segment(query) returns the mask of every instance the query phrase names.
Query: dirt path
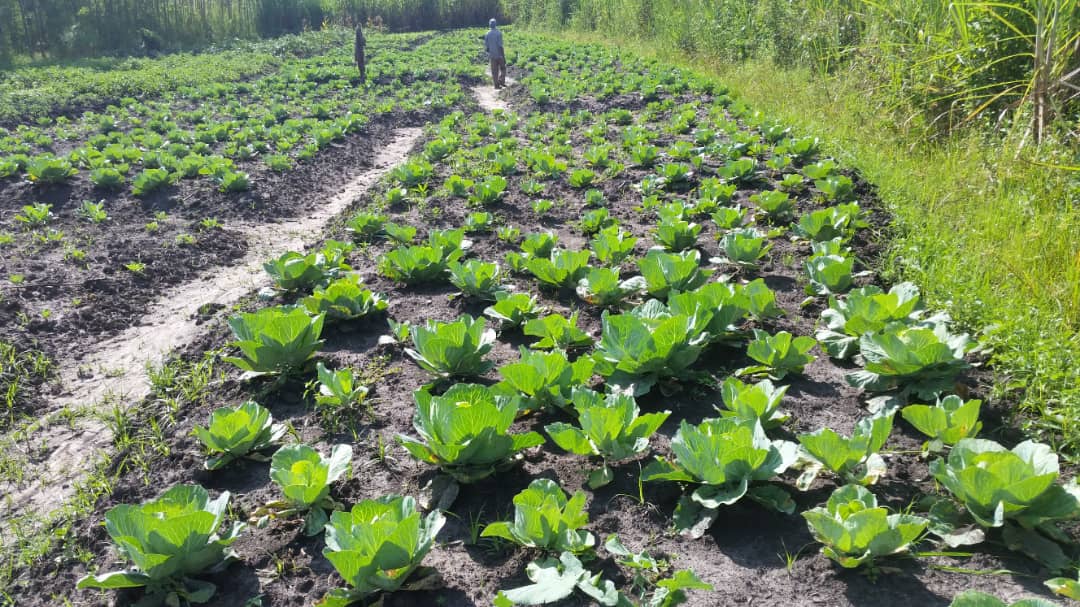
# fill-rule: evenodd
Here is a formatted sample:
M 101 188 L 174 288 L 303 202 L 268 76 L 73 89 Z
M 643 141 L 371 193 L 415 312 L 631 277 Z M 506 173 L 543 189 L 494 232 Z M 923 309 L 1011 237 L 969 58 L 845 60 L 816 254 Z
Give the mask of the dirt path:
M 489 112 L 497 110 L 508 111 L 509 107 L 506 101 L 500 95 L 500 91 L 495 89 L 490 84 L 483 84 L 472 87 L 472 92 L 481 108 Z M 507 76 L 507 86 L 514 84 L 514 80 Z M 503 91 L 507 90 L 504 87 Z
M 391 168 L 404 161 L 422 134 L 422 128 L 398 129 L 392 140 L 377 153 L 373 166 L 359 174 L 321 208 L 312 214 L 286 223 L 242 226 L 249 245 L 246 256 L 234 267 L 214 270 L 210 275 L 179 286 L 162 295 L 139 322 L 121 334 L 102 342 L 79 361 L 60 361 L 59 379 L 66 393 L 53 402 L 52 413 L 66 408 L 90 408 L 91 413 L 107 413 L 113 404 L 130 404 L 142 400 L 151 392 L 145 367 L 162 363 L 171 352 L 191 342 L 200 332 L 198 312 L 214 305 L 227 311 L 230 305 L 269 282 L 261 265 L 268 259 L 290 250 L 299 250 L 319 239 L 329 221 L 342 212 Z M 49 423 L 47 412 L 30 437 L 18 442 L 33 450 L 26 455 L 30 469 L 25 471 L 23 485 L 0 481 L 0 494 L 6 495 L 0 506 L 0 519 L 35 510 L 43 512 L 60 505 L 73 493 L 75 481 L 83 476 L 111 443 L 111 433 L 99 415 L 82 415 L 69 424 Z

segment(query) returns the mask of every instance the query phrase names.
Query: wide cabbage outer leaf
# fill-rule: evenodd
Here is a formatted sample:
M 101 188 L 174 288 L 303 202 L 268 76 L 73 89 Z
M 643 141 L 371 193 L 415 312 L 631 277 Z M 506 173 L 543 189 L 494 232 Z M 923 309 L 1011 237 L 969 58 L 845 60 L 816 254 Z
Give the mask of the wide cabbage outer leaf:
M 671 313 L 675 315 L 683 314 L 688 315 L 693 314 L 699 309 L 711 313 L 711 318 L 705 329 L 708 333 L 710 342 L 728 341 L 742 338 L 743 334 L 739 327 L 749 312 L 749 303 L 741 287 L 723 282 L 711 282 L 691 291 L 682 292 L 674 291 L 669 294 L 667 302 Z
M 600 579 L 600 574 L 593 575 L 590 571 L 586 570 L 579 559 L 570 552 L 563 552 L 557 559 L 550 557 L 543 560 L 530 562 L 526 568 L 526 573 L 532 584 L 521 587 L 499 592 L 493 603 L 495 607 L 512 607 L 516 605 L 526 605 L 531 606 L 555 603 L 571 596 L 576 589 L 587 595 L 597 604 L 607 607 L 630 605 L 617 591 L 611 581 Z
M 573 288 L 589 269 L 588 264 L 592 254 L 588 251 L 555 250 L 548 258 L 527 258 L 525 267 L 544 285 L 555 288 Z
M 1080 601 L 1080 580 L 1060 577 L 1048 580 L 1044 583 L 1050 590 L 1056 594 L 1076 601 Z
M 579 297 L 585 302 L 602 307 L 613 307 L 621 305 L 629 298 L 637 295 L 643 291 L 646 286 L 644 278 L 636 276 L 626 280 L 620 280 L 619 270 L 614 268 L 594 268 L 579 280 L 576 291 Z
M 507 433 L 518 413 L 521 398 L 496 394 L 490 387 L 473 384 L 459 384 L 452 386 L 443 396 L 435 396 L 422 389 L 413 394 L 418 408 L 412 424 L 421 437 L 421 441 L 399 434 L 396 439 L 417 459 L 437 466 L 461 482 L 468 483 L 477 481 L 514 464 L 520 451 L 544 443 L 543 437 L 535 432 L 511 435 Z
M 496 337 L 494 329 L 485 329 L 484 319 L 476 319 L 468 315 L 464 315 L 454 322 L 445 323 L 429 319 L 424 326 L 412 326 L 412 339 L 415 349 L 406 349 L 405 352 L 426 370 L 440 377 L 481 375 L 491 369 L 494 363 L 484 360 L 484 356 L 491 350 Z
M 578 413 L 578 427 L 560 422 L 547 425 L 545 430 L 556 444 L 566 450 L 579 455 L 604 457 L 604 467 L 596 474 L 590 474 L 590 487 L 594 489 L 611 481 L 611 473 L 606 462 L 622 460 L 644 452 L 648 447 L 649 439 L 670 415 L 670 411 L 642 415 L 633 397 L 625 394 L 614 394 L 602 395 L 586 388 L 578 387 L 573 389 L 573 404 Z
M 945 322 L 930 328 L 907 328 L 899 324 L 890 325 L 883 332 L 863 334 L 859 342 L 860 351 L 865 361 L 865 370 L 847 374 L 846 379 L 851 386 L 874 392 L 879 392 L 902 388 L 905 393 L 928 399 L 952 387 L 958 374 L 969 366 L 963 358 L 968 349 L 970 340 L 967 334 L 949 334 Z
M 594 341 L 592 337 L 577 327 L 578 312 L 574 312 L 568 319 L 559 314 L 553 314 L 540 318 L 533 319 L 526 322 L 523 328 L 523 333 L 528 336 L 539 337 L 540 340 L 532 344 L 532 348 L 566 350 L 591 346 Z
M 826 506 L 812 509 L 802 513 L 815 540 L 823 544 L 822 553 L 845 568 L 855 568 L 865 564 L 872 566 L 876 558 L 907 552 L 926 530 L 929 521 L 921 517 L 904 514 L 889 514 L 885 508 L 878 507 L 876 498 L 870 491 L 859 485 L 846 485 L 836 490 L 830 497 Z
M 778 408 L 789 387 L 787 386 L 776 387 L 767 379 L 752 385 L 746 384 L 734 377 L 729 377 L 720 388 L 725 409 L 717 409 L 721 416 L 735 418 L 739 420 L 758 420 L 765 429 L 774 428 L 784 423 L 790 416 Z
M 588 382 L 592 376 L 594 361 L 590 358 L 584 356 L 571 364 L 564 352 L 557 350 L 550 353 L 534 351 L 521 347 L 520 352 L 520 361 L 503 366 L 497 370 L 504 379 L 499 385 L 526 396 L 525 408 L 530 410 L 562 408 L 567 407 L 574 387 Z
M 784 330 L 773 335 L 759 329 L 754 329 L 754 340 L 750 342 L 747 348 L 747 355 L 762 365 L 749 367 L 740 370 L 738 374 L 766 374 L 770 377 L 778 380 L 782 379 L 790 372 L 801 373 L 806 365 L 816 360 L 816 356 L 807 353 L 816 345 L 816 340 L 807 336 L 794 336 Z
M 487 525 L 482 533 L 482 537 L 500 537 L 522 546 L 554 552 L 567 551 L 578 554 L 595 546 L 595 536 L 582 528 L 588 524 L 588 514 L 585 508 L 587 497 L 583 491 L 577 491 L 569 499 L 557 483 L 549 479 L 537 479 L 513 498 L 515 513 L 514 521 L 498 521 Z
M 276 452 L 271 460 L 270 477 L 282 490 L 290 510 L 295 512 L 309 511 L 305 520 L 307 535 L 314 535 L 321 531 L 327 519 L 325 509 L 337 506 L 329 497 L 330 485 L 351 471 L 352 448 L 348 445 L 335 445 L 329 457 L 325 458 L 309 445 L 300 444 L 283 447 Z
M 689 368 L 698 358 L 708 342 L 709 335 L 705 330 L 712 316 L 699 309 L 697 313 L 690 315 L 670 315 L 660 302 L 653 300 L 633 313 L 616 315 L 603 314 L 601 338 L 593 357 L 596 362 L 596 372 L 608 378 L 611 385 L 620 391 L 627 391 L 637 396 L 647 393 L 657 380 L 672 377 L 677 378 L 685 376 Z
M 992 440 L 964 438 L 956 444 L 945 459 L 937 459 L 930 464 L 930 472 L 968 511 L 978 523 L 986 527 L 1002 527 L 1007 519 L 1016 521 L 1025 528 L 1032 529 L 1057 521 L 1073 519 L 1080 516 L 1080 489 L 1074 481 L 1065 487 L 1055 484 L 1059 474 L 1058 457 L 1048 445 L 1026 441 L 1009 450 Z
M 886 294 L 877 286 L 868 286 L 853 290 L 843 300 L 830 296 L 829 307 L 821 313 L 821 322 L 824 328 L 818 331 L 816 336 L 823 350 L 833 358 L 846 360 L 858 352 L 858 338 L 867 333 L 881 331 L 891 323 L 913 324 L 923 312 L 918 288 L 913 283 L 905 282 L 893 286 Z
M 982 423 L 978 420 L 981 400 L 964 401 L 960 396 L 951 395 L 939 401 L 935 406 L 920 404 L 907 406 L 901 412 L 904 419 L 922 433 L 929 437 L 935 446 L 956 444 L 961 439 L 975 437 L 982 427 Z
M 222 407 L 213 412 L 208 428 L 196 425 L 193 431 L 211 455 L 205 462 L 205 469 L 210 470 L 218 469 L 238 458 L 245 457 L 263 461 L 267 458 L 258 454 L 259 450 L 265 449 L 280 441 L 288 429 L 282 424 L 274 424 L 269 410 L 252 401 L 248 401 L 236 407 Z
M 324 313 L 328 321 L 353 320 L 374 313 L 385 311 L 388 306 L 388 301 L 384 296 L 365 289 L 359 274 L 349 274 L 330 283 L 324 287 L 317 287 L 312 295 L 303 299 L 302 304 L 313 314 Z
M 681 291 L 688 291 L 696 289 L 704 284 L 713 271 L 700 269 L 700 253 L 694 249 L 680 254 L 668 253 L 654 248 L 636 262 L 645 281 L 648 293 L 654 297 L 664 299 L 672 290 Z
M 271 374 L 288 374 L 299 370 L 324 343 L 320 339 L 325 317 L 321 314 L 312 317 L 302 306 L 278 306 L 265 308 L 253 313 L 244 313 L 230 318 L 227 322 L 238 340 L 232 344 L 241 350 L 244 357 L 226 357 L 222 359 L 254 375 Z
M 732 504 L 745 496 L 784 513 L 792 513 L 796 505 L 783 490 L 771 485 L 751 487 L 751 483 L 769 480 L 782 473 L 796 461 L 797 445 L 786 441 L 770 441 L 757 421 L 741 421 L 731 418 L 705 420 L 695 427 L 684 420 L 670 445 L 676 460 L 670 461 L 658 456 L 643 472 L 642 481 L 666 480 L 700 484 L 689 498 L 683 497 L 676 512 L 676 526 L 682 533 L 699 538 L 715 520 L 720 506 Z
M 806 469 L 796 482 L 799 490 L 807 490 L 823 468 L 832 472 L 847 482 L 867 485 L 876 483 L 886 470 L 884 459 L 878 454 L 891 433 L 893 422 L 893 412 L 860 419 L 856 424 L 851 437 L 845 437 L 828 428 L 822 428 L 812 433 L 798 435 L 797 439 L 802 446 L 799 465 Z
M 538 305 L 536 297 L 525 293 L 496 292 L 496 303 L 484 309 L 484 314 L 494 320 L 501 322 L 503 328 L 511 328 L 518 327 L 526 322 L 539 316 L 543 309 Z
M 133 568 L 126 571 L 86 576 L 79 580 L 77 588 L 129 588 L 146 586 L 150 594 L 173 592 L 187 585 L 182 578 L 224 565 L 235 556 L 229 548 L 245 526 L 237 522 L 222 535 L 217 534 L 228 507 L 229 493 L 224 491 L 216 500 L 210 500 L 207 491 L 199 485 L 178 485 L 168 490 L 159 498 L 140 505 L 120 505 L 109 510 L 105 516 L 106 529 L 121 555 L 132 562 Z M 213 584 L 195 583 L 206 600 L 213 592 Z
M 972 590 L 967 590 L 955 596 L 948 607 L 1061 607 L 1055 603 L 1041 599 L 1036 598 L 1022 599 L 1012 603 L 1007 603 L 989 594 Z
M 334 512 L 325 528 L 326 547 L 322 552 L 351 588 L 334 590 L 320 603 L 319 607 L 340 607 L 363 599 L 378 592 L 393 592 L 399 589 L 418 568 L 423 559 L 433 546 L 437 534 L 445 523 L 445 517 L 437 510 L 422 518 L 413 498 L 392 495 L 359 502 L 349 511 Z

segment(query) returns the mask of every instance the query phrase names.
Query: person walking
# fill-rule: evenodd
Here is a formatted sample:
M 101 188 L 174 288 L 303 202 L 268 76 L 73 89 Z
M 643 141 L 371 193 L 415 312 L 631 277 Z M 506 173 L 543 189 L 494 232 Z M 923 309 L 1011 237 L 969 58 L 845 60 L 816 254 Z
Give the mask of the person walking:
M 366 84 L 366 72 L 365 49 L 366 41 L 360 24 L 357 24 L 355 32 L 354 54 L 354 58 L 360 73 L 361 82 Z
M 496 19 L 492 18 L 489 22 L 490 29 L 484 37 L 485 49 L 489 56 L 494 88 L 499 89 L 505 87 L 506 69 L 506 64 L 502 33 L 497 27 Z

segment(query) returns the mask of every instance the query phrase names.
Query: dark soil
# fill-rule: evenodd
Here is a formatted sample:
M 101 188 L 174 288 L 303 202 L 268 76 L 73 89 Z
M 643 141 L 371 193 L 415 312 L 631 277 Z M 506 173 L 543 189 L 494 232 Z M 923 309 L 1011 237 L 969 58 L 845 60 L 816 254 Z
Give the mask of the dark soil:
M 656 454 L 666 456 L 680 418 L 695 422 L 714 415 L 721 396 L 714 387 L 734 370 L 750 363 L 743 348 L 715 347 L 697 363 L 715 381 L 677 386 L 669 396 L 657 390 L 638 400 L 643 412 L 676 411 L 654 439 L 652 454 L 617 466 L 613 484 L 589 493 L 590 529 L 599 541 L 616 532 L 627 546 L 669 558 L 675 568 L 691 568 L 716 590 L 691 593 L 690 605 L 789 605 L 944 606 L 961 590 L 980 589 L 1013 599 L 1024 593 L 1046 595 L 1041 583 L 1048 575 L 1032 562 L 984 544 L 971 558 L 934 557 L 890 560 L 876 578 L 841 569 L 818 553 L 802 517 L 769 513 L 748 499 L 725 509 L 711 531 L 701 540 L 688 540 L 670 531 L 672 511 L 683 490 L 676 482 L 638 483 L 639 470 Z M 264 380 L 242 381 L 237 371 L 222 365 L 227 377 L 202 402 L 183 408 L 168 431 L 169 455 L 153 461 L 148 470 L 121 474 L 116 489 L 79 528 L 75 542 L 93 556 L 84 563 L 63 554 L 24 571 L 10 593 L 21 607 L 56 605 L 52 596 L 65 596 L 77 605 L 127 605 L 139 595 L 73 591 L 76 580 L 89 569 L 105 571 L 123 567 L 99 521 L 111 506 L 148 500 L 175 483 L 200 483 L 214 491 L 231 491 L 233 512 L 239 519 L 280 494 L 268 478 L 268 464 L 243 463 L 212 474 L 202 470 L 203 455 L 190 430 L 219 406 L 254 398 L 294 426 L 301 439 L 327 451 L 330 445 L 347 441 L 354 447 L 353 474 L 333 489 L 333 496 L 346 504 L 391 493 L 419 495 L 436 472 L 414 460 L 392 440 L 396 433 L 412 434 L 412 393 L 432 380 L 395 345 L 379 345 L 378 336 L 386 331 L 382 317 L 327 329 L 320 359 L 333 368 L 354 367 L 369 381 L 371 413 L 326 418 L 315 411 L 300 382 L 273 390 Z M 536 478 L 554 478 L 568 492 L 585 488 L 583 461 L 549 444 L 529 451 L 522 466 L 464 488 L 452 507 L 438 545 L 424 561 L 442 573 L 446 589 L 421 593 L 400 592 L 387 598 L 386 605 L 488 606 L 498 590 L 526 584 L 525 565 L 538 554 L 470 537 L 470 522 L 504 520 L 512 516 L 511 498 Z M 265 606 L 310 605 L 341 581 L 321 552 L 324 539 L 304 537 L 297 520 L 280 520 L 263 529 L 249 528 L 236 547 L 243 561 L 210 579 L 220 587 L 212 605 L 237 606 L 260 594 Z M 845 369 L 815 349 L 818 359 L 800 375 L 789 376 L 785 406 L 793 418 L 777 435 L 786 438 L 825 426 L 847 434 L 865 412 L 862 393 L 844 382 Z M 389 316 L 398 321 L 452 320 L 462 314 L 480 315 L 485 305 L 451 297 L 453 286 L 406 288 L 377 275 L 374 259 L 390 245 L 380 242 L 354 252 L 351 262 L 376 290 L 390 296 Z M 788 316 L 761 324 L 761 329 L 812 335 L 822 304 L 802 308 L 806 246 L 780 239 L 759 271 L 740 274 L 739 278 L 764 277 Z M 504 224 L 520 227 L 523 234 L 552 229 L 565 247 L 587 248 L 587 240 L 575 226 L 583 211 L 583 194 L 562 182 L 548 183 L 543 197 L 566 202 L 539 219 L 518 187 L 525 176 L 510 179 L 509 195 L 492 209 Z M 918 495 L 937 492 L 924 461 L 916 454 L 922 439 L 899 419 L 888 447 L 889 473 L 873 490 L 890 508 L 907 508 Z M 636 253 L 641 254 L 651 245 L 652 214 L 636 210 L 641 196 L 629 187 L 648 173 L 632 168 L 600 185 L 622 227 L 641 237 Z M 469 210 L 460 200 L 434 197 L 424 209 L 391 209 L 394 221 L 429 229 L 459 226 Z M 601 313 L 569 293 L 540 292 L 531 276 L 511 276 L 517 290 L 538 294 L 552 312 L 580 311 L 580 327 L 598 337 Z M 173 215 L 195 220 L 212 210 L 227 223 L 252 216 L 221 199 L 194 210 L 177 202 Z M 793 473 L 784 478 L 801 511 L 823 503 L 836 485 L 823 475 L 807 493 L 795 492 Z M 320 199 L 314 191 L 291 199 L 281 191 L 261 190 L 263 197 L 251 214 L 280 205 L 298 211 Z M 516 248 L 490 234 L 474 234 L 473 256 L 491 261 Z M 504 332 L 490 356 L 497 366 L 516 360 L 516 346 L 531 342 L 516 332 Z M 219 321 L 185 354 L 197 360 L 205 349 L 221 347 L 230 337 Z M 863 269 L 875 266 L 880 245 L 870 232 L 854 242 Z M 872 211 L 872 224 L 881 228 L 888 220 L 866 184 L 858 181 L 860 204 Z M 367 142 L 351 144 L 326 165 L 338 168 L 366 158 Z M 588 565 L 624 587 L 630 580 L 607 556 Z M 704 259 L 717 255 L 716 228 L 708 220 L 699 241 Z M 560 416 L 544 413 L 521 419 L 514 431 L 540 430 Z M 140 239 L 101 265 L 125 262 L 124 255 L 158 246 L 160 237 Z M 970 575 L 945 571 L 941 567 L 1015 571 L 1018 576 Z M 208 265 L 225 262 L 230 248 L 223 246 L 200 257 Z M 799 212 L 820 205 L 811 189 L 799 196 Z M 141 407 L 140 417 L 161 417 L 160 406 L 151 398 Z M 619 100 L 583 101 L 594 113 L 615 107 Z M 440 164 L 431 190 L 452 173 Z M 135 293 L 150 294 L 166 282 L 153 282 Z M 572 146 L 580 153 L 587 145 L 577 134 Z M 308 187 L 323 182 L 310 176 L 300 181 Z M 130 211 L 137 226 L 147 211 Z M 480 381 L 498 381 L 494 370 Z M 750 190 L 738 192 L 745 205 Z M 514 100 L 523 95 L 512 86 Z M 206 239 L 227 242 L 227 236 Z M 95 329 L 108 330 L 104 320 Z

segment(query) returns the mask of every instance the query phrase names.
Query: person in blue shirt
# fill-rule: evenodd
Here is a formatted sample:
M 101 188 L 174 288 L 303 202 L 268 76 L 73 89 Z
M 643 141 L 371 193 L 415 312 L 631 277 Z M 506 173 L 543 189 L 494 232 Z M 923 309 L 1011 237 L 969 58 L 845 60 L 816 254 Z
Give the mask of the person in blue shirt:
M 505 51 L 504 50 L 502 32 L 498 30 L 496 21 L 493 17 L 489 22 L 490 29 L 484 37 L 485 48 L 490 60 L 494 88 L 499 89 L 505 87 L 506 71 Z

